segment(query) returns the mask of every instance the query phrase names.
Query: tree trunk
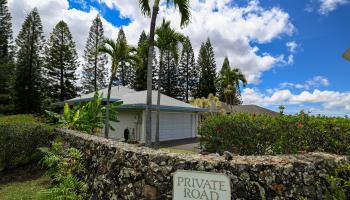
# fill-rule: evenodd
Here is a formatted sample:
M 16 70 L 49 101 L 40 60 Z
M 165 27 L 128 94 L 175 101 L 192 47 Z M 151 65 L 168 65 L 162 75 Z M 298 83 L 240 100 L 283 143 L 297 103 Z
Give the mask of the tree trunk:
M 189 50 L 188 52 L 187 50 L 186 55 L 187 53 L 186 58 L 187 56 L 186 61 L 186 103 L 190 102 L 188 101 L 189 95 Z
M 161 81 L 163 65 L 163 52 L 161 52 L 160 55 L 160 64 L 158 78 L 158 84 L 157 101 L 157 112 L 156 127 L 155 144 L 155 148 L 158 149 L 159 147 L 160 128 L 160 108 L 161 90 Z
M 98 45 L 99 41 L 98 38 L 98 34 L 96 34 L 95 43 L 95 52 L 93 53 L 95 53 L 94 57 L 95 55 L 94 60 L 94 91 L 97 92 L 97 68 L 98 52 Z
M 159 1 L 161 0 L 155 0 L 153 7 L 151 21 L 150 27 L 149 48 L 148 56 L 147 75 L 147 95 L 146 116 L 146 146 L 151 146 L 152 142 L 152 136 L 151 130 L 152 132 L 151 124 L 152 116 L 151 116 L 152 96 L 152 60 L 154 48 L 154 39 L 155 33 L 156 19 L 158 14 L 159 8 Z
M 60 100 L 63 101 L 65 100 L 65 96 L 64 79 L 64 71 L 63 67 L 64 69 L 63 62 L 63 55 L 62 46 L 60 49 L 60 89 L 61 91 L 60 96 Z M 63 30 L 61 33 L 61 46 L 63 43 Z
M 105 126 L 105 130 L 104 134 L 105 138 L 108 138 L 109 134 L 109 128 L 110 130 L 109 121 L 109 117 L 110 101 L 111 89 L 113 81 L 113 71 L 112 73 L 108 87 L 107 100 L 106 105 Z

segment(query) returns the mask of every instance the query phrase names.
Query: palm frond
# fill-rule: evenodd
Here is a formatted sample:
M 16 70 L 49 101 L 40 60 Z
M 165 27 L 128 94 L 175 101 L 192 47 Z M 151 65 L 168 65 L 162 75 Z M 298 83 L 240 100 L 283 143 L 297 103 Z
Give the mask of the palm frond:
M 141 9 L 142 14 L 149 17 L 151 14 L 151 9 L 149 5 L 149 0 L 139 0 L 139 5 Z
M 190 2 L 189 0 L 173 0 L 173 1 L 175 8 L 178 8 L 181 16 L 181 21 L 180 23 L 181 27 L 185 27 L 189 24 L 191 19 Z M 169 0 L 168 1 L 169 3 Z

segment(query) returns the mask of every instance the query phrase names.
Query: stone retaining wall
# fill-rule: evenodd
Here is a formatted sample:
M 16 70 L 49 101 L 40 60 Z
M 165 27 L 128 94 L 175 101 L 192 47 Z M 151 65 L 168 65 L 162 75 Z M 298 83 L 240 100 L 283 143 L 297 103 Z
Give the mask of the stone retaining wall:
M 156 195 L 160 199 L 172 199 L 172 175 L 177 169 L 225 173 L 231 180 L 232 199 L 295 199 L 302 196 L 311 199 L 322 199 L 322 194 L 327 185 L 326 178 L 337 166 L 349 161 L 347 157 L 322 153 L 310 153 L 302 155 L 258 156 L 234 156 L 233 160 L 227 162 L 222 156 L 184 155 L 174 154 L 153 150 L 146 147 L 138 147 L 134 145 L 117 142 L 100 137 L 83 134 L 74 131 L 62 129 L 56 129 L 55 134 L 63 139 L 67 144 L 80 150 L 84 153 L 85 161 L 85 171 L 83 176 L 89 187 L 89 193 L 90 199 L 128 199 L 132 200 L 147 199 L 144 195 Z

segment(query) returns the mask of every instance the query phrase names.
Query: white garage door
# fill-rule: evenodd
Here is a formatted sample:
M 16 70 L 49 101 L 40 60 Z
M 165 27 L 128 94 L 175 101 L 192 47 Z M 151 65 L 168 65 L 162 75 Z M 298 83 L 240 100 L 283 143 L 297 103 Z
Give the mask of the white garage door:
M 179 139 L 190 138 L 192 137 L 193 129 L 194 117 L 192 113 L 177 113 L 165 112 L 161 112 L 160 119 L 160 141 L 173 140 Z M 156 118 L 156 113 L 153 113 L 152 123 L 153 123 L 152 129 L 154 130 L 152 135 L 155 136 Z

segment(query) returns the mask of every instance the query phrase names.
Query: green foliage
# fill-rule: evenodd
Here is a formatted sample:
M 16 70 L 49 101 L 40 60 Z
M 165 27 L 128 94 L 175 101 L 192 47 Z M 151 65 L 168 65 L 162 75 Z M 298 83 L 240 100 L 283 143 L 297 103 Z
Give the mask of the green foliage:
M 37 9 L 35 7 L 27 16 L 24 22 L 16 40 L 16 46 L 17 50 L 16 55 L 16 75 L 14 88 L 16 107 L 18 113 L 36 113 L 42 111 L 43 99 L 43 93 L 41 90 L 44 83 L 43 72 L 43 57 L 42 59 L 44 43 L 43 29 L 40 16 Z
M 181 57 L 179 67 L 179 81 L 182 98 L 180 98 L 189 103 L 189 97 L 194 95 L 198 93 L 199 79 L 200 72 L 198 67 L 195 62 L 195 58 L 192 46 L 190 41 L 188 37 L 187 36 L 183 44 L 183 48 L 181 53 Z
M 336 169 L 335 176 L 330 176 L 328 177 L 328 181 L 330 185 L 330 189 L 326 190 L 325 195 L 325 199 L 330 200 L 345 200 L 350 199 L 350 164 L 346 164 Z
M 194 96 L 197 97 L 207 97 L 210 93 L 216 95 L 216 87 L 215 83 L 216 79 L 216 64 L 214 52 L 212 45 L 208 37 L 208 40 L 201 45 L 197 61 L 197 63 L 200 69 L 199 91 L 200 92 Z
M 78 104 L 72 108 L 66 103 L 64 107 L 64 111 L 63 115 L 58 114 L 50 111 L 46 111 L 46 113 L 50 119 L 67 128 L 85 132 L 91 134 L 98 134 L 103 127 L 104 123 L 104 119 L 105 107 L 102 103 L 102 94 L 95 93 L 95 94 L 92 100 L 86 103 Z M 115 103 L 111 104 L 111 111 L 109 117 L 111 121 L 118 121 L 116 109 L 117 106 L 121 105 L 120 101 Z M 113 130 L 112 126 L 109 127 Z
M 223 115 L 214 115 L 210 116 L 202 122 L 199 132 L 201 136 L 201 143 L 210 152 L 222 152 L 233 148 L 237 149 L 238 153 L 242 155 L 279 154 L 284 154 L 297 153 L 300 151 L 321 151 L 339 154 L 350 154 L 350 124 L 350 120 L 342 118 L 336 118 L 309 116 L 301 112 L 300 114 L 293 116 L 282 115 L 277 117 L 262 115 L 239 114 Z
M 178 46 L 180 42 L 183 42 L 184 36 L 180 33 L 176 32 L 176 30 L 170 27 L 170 22 L 163 19 L 162 23 L 158 28 L 157 26 L 156 32 L 157 38 L 155 42 L 159 50 L 159 72 L 160 82 L 157 83 L 161 86 L 161 90 L 164 94 L 174 98 L 181 98 L 181 92 L 180 90 L 178 68 L 179 48 Z
M 85 193 L 87 188 L 85 183 L 75 177 L 74 175 L 79 173 L 83 169 L 82 160 L 82 153 L 78 150 L 74 148 L 67 148 L 60 142 L 54 142 L 51 148 L 40 148 L 40 149 L 44 155 L 40 162 L 43 165 L 48 168 L 47 175 L 52 179 L 53 187 L 42 191 L 39 194 L 39 199 L 71 199 L 78 200 L 83 199 L 81 194 Z
M 49 139 L 52 131 L 52 127 L 39 121 L 39 119 L 34 117 L 31 115 L 14 115 L 12 116 L 0 117 L 0 171 L 4 169 L 10 168 L 14 168 L 28 163 L 40 159 L 40 155 L 37 148 L 49 145 L 50 141 Z
M 83 89 L 83 93 L 88 93 L 96 91 L 107 86 L 106 80 L 107 74 L 107 70 L 106 65 L 108 61 L 107 55 L 103 53 L 98 52 L 98 47 L 103 45 L 104 39 L 104 31 L 102 22 L 99 15 L 97 15 L 92 24 L 90 28 L 89 35 L 85 46 L 84 57 L 85 62 L 83 68 L 82 77 L 81 81 Z
M 137 91 L 146 90 L 147 82 L 147 70 L 148 58 L 149 44 L 148 37 L 145 32 L 144 30 L 140 35 L 137 47 L 137 56 L 139 59 L 139 61 L 136 66 L 135 73 L 135 79 L 133 85 L 135 90 Z M 157 79 L 156 79 L 158 71 L 157 61 L 155 53 L 153 53 L 152 60 L 152 88 L 155 89 L 157 84 Z
M 46 78 L 47 80 L 45 85 L 47 98 L 48 96 L 52 102 L 61 101 L 73 98 L 76 96 L 79 89 L 76 84 L 77 78 L 75 74 L 77 69 L 79 66 L 78 57 L 75 44 L 68 26 L 64 21 L 59 21 L 50 35 L 50 38 L 45 49 L 45 58 Z
M 247 83 L 247 81 L 245 77 L 238 68 L 231 69 L 228 58 L 226 57 L 225 59 L 221 70 L 217 81 L 219 93 L 219 96 L 221 101 L 225 101 L 229 105 L 237 105 L 242 103 L 241 100 L 240 86 L 242 82 L 243 87 L 245 87 Z
M 12 25 L 11 20 L 12 18 L 7 5 L 7 0 L 1 0 L 0 3 L 0 49 L 0 100 L 0 114 L 3 113 L 7 114 L 12 112 L 14 108 L 11 103 L 11 88 L 13 80 L 14 69 L 15 69 L 13 61 L 13 52 L 12 29 Z
M 119 81 L 117 82 L 123 86 L 127 86 L 131 88 L 135 87 L 134 86 L 135 74 L 136 73 L 135 64 L 133 65 L 131 65 L 124 61 L 120 62 L 117 72 L 116 79 Z M 127 43 L 127 40 L 123 29 L 122 27 L 119 31 L 117 40 Z

